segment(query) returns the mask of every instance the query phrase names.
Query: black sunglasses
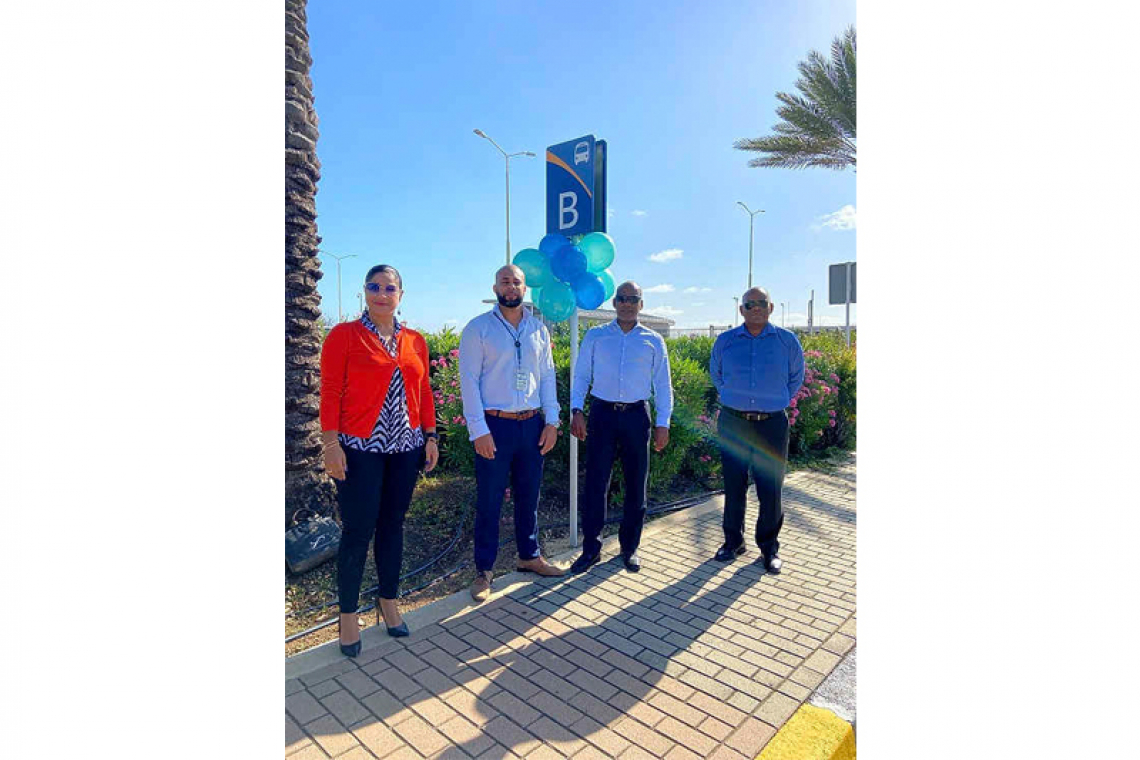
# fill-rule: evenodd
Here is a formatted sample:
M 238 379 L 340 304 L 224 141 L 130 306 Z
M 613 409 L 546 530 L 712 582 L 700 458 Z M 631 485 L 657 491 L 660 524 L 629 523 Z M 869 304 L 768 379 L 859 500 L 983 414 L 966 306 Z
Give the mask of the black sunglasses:
M 746 310 L 751 310 L 756 308 L 763 309 L 768 308 L 768 302 L 762 299 L 761 300 L 745 301 L 742 306 Z
M 632 295 L 627 296 L 623 295 L 619 295 L 614 298 L 616 303 L 630 303 L 630 304 L 639 302 L 641 300 L 640 296 Z
M 383 286 L 384 294 L 392 296 L 401 291 L 398 286 L 390 284 Z M 365 287 L 370 293 L 377 294 L 381 291 L 381 286 L 377 283 L 370 282 L 365 284 Z

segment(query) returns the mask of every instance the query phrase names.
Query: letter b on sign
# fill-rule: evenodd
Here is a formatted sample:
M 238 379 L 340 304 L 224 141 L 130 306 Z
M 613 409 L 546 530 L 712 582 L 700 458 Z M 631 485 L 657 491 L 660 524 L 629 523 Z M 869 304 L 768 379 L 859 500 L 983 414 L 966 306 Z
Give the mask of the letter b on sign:
M 563 192 L 558 195 L 559 201 L 559 229 L 568 229 L 573 227 L 577 224 L 579 217 L 578 211 L 576 210 L 578 198 L 576 192 Z

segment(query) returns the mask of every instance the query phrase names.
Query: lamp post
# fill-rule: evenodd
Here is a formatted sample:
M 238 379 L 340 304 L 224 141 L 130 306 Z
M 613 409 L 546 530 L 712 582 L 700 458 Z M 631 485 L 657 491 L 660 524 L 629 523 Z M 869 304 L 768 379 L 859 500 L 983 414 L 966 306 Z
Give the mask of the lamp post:
M 748 289 L 752 289 L 752 272 L 753 250 L 753 224 L 754 216 L 759 213 L 764 213 L 764 209 L 760 209 L 754 212 L 749 209 L 742 201 L 736 202 L 749 214 L 750 218 L 749 260 L 748 281 L 747 285 Z
M 341 305 L 341 270 L 340 263 L 342 259 L 351 258 L 357 256 L 353 254 L 341 256 L 337 256 L 333 254 L 322 251 L 320 252 L 337 260 L 337 281 L 338 303 L 338 323 L 343 321 L 343 315 Z
M 733 297 L 734 303 L 734 311 L 733 318 L 731 323 L 732 327 L 736 327 L 736 318 L 739 312 L 739 297 Z
M 785 302 L 781 302 L 781 327 L 786 327 L 786 306 Z
M 509 229 L 510 223 L 510 199 L 509 178 L 510 158 L 517 156 L 535 157 L 535 153 L 528 151 L 524 151 L 508 154 L 490 137 L 479 129 L 473 129 L 475 134 L 487 140 L 504 156 L 506 165 L 506 264 L 511 264 L 510 235 Z

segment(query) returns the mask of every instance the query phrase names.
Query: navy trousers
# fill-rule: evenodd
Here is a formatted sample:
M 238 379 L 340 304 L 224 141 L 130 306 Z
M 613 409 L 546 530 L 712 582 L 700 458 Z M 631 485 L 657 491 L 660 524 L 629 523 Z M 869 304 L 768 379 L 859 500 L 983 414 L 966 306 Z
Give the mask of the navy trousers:
M 340 612 L 345 614 L 357 611 L 364 566 L 370 541 L 374 542 L 373 551 L 377 570 L 380 598 L 393 599 L 397 597 L 403 545 L 403 524 L 425 456 L 425 448 L 421 446 L 411 451 L 393 454 L 365 452 L 344 446 L 347 469 L 345 481 L 335 480 L 342 523 L 342 535 L 337 557 L 337 576 Z
M 496 448 L 493 460 L 475 454 L 477 497 L 474 542 L 474 557 L 477 571 L 493 570 L 499 544 L 499 521 L 506 488 L 510 484 L 514 506 L 514 521 L 518 556 L 523 561 L 540 556 L 537 532 L 537 512 L 544 460 L 538 444 L 545 422 L 541 413 L 524 420 L 515 420 L 489 416 L 485 418 Z
M 620 456 L 625 482 L 625 495 L 619 537 L 620 550 L 624 554 L 631 554 L 638 549 L 645 517 L 651 423 L 648 406 L 644 403 L 617 411 L 609 403 L 595 399 L 592 403 L 587 430 L 587 470 L 582 519 L 583 541 L 583 554 L 594 555 L 601 551 L 600 536 L 604 521 L 604 511 L 615 458 Z
M 778 535 L 783 523 L 781 495 L 787 460 L 789 440 L 789 425 L 786 412 L 780 412 L 765 420 L 749 421 L 722 411 L 718 420 L 718 432 L 725 491 L 723 526 L 726 544 L 731 547 L 742 546 L 748 479 L 750 472 L 754 480 L 759 509 L 755 533 L 756 544 L 766 558 L 775 555 L 779 549 Z

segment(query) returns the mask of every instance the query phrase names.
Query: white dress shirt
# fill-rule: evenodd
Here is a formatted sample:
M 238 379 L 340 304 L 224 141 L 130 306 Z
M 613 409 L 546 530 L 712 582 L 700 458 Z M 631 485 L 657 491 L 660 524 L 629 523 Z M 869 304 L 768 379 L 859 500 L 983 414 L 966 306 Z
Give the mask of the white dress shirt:
M 495 305 L 492 310 L 473 318 L 463 330 L 459 350 L 459 367 L 464 413 L 471 441 L 489 433 L 484 412 L 488 409 L 516 412 L 542 407 L 547 424 L 557 425 L 560 409 L 557 399 L 557 386 L 549 332 L 543 324 L 525 309 L 517 330 L 503 316 L 499 306 Z M 525 388 L 516 390 L 516 372 L 520 367 L 525 379 Z

